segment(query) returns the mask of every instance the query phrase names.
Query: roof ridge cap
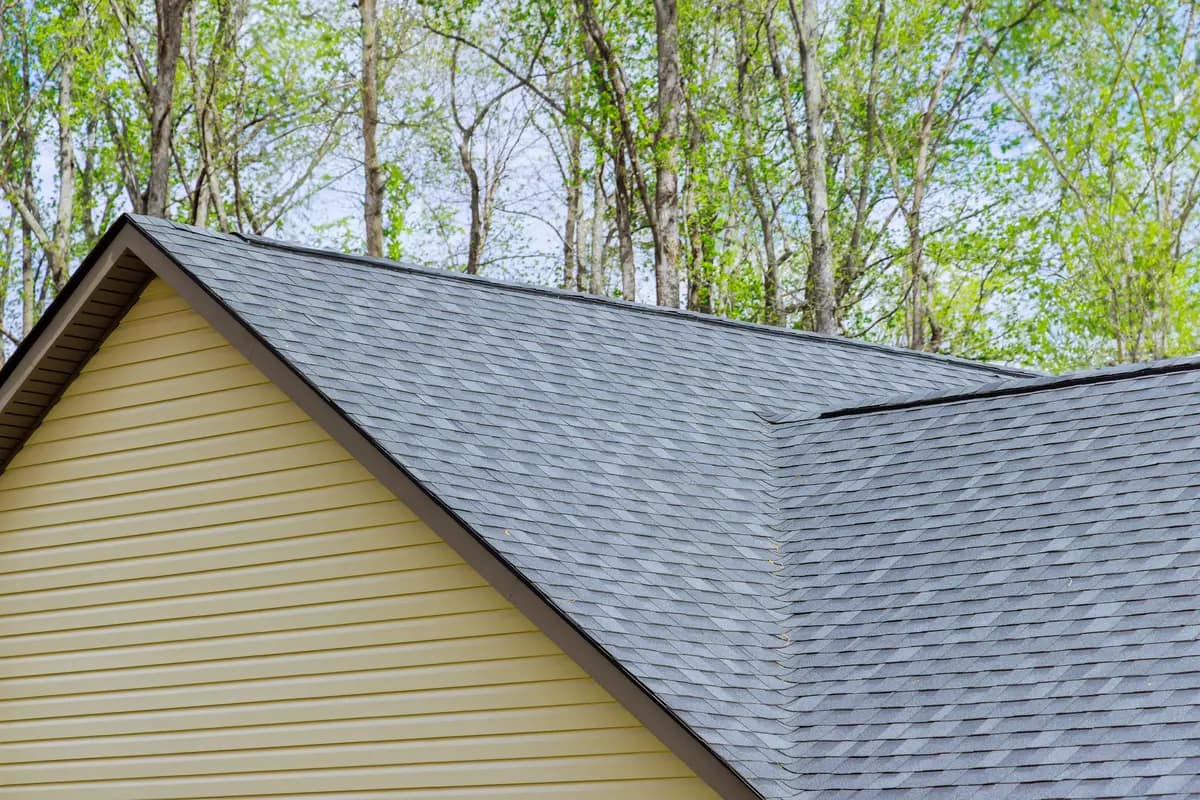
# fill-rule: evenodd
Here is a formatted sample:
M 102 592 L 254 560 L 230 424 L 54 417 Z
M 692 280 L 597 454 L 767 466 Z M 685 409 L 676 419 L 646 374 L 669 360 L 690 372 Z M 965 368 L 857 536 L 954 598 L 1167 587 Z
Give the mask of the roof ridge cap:
M 1115 382 L 1157 375 L 1200 370 L 1200 355 L 1184 357 L 1123 365 L 1056 375 L 992 382 L 965 389 L 956 389 L 924 394 L 915 394 L 828 409 L 815 416 L 818 420 L 927 406 L 1040 392 L 1082 385 Z M 788 419 L 780 422 L 796 422 L 802 420 Z
M 167 223 L 178 228 L 221 238 L 232 238 L 254 246 L 266 247 L 395 271 L 427 276 L 433 278 L 485 285 L 508 291 L 553 297 L 574 302 L 590 303 L 620 309 L 770 335 L 801 339 L 854 349 L 874 351 L 901 358 L 931 361 L 952 367 L 1015 377 L 1037 377 L 1039 373 L 1024 369 L 969 360 L 942 354 L 911 350 L 896 346 L 867 342 L 851 338 L 730 319 L 702 312 L 639 303 L 626 300 L 576 292 L 562 289 L 426 267 L 373 256 L 349 253 L 251 234 L 236 232 L 226 233 L 163 219 L 134 216 L 135 220 L 152 219 L 155 224 Z

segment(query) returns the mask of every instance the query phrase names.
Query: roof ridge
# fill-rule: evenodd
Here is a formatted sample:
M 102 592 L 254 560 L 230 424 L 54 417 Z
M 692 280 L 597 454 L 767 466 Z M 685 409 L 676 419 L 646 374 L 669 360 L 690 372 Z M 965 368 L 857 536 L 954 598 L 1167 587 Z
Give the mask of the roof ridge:
M 856 349 L 870 350 L 900 357 L 932 361 L 950 366 L 1018 377 L 1034 377 L 1040 374 L 1029 370 L 969 360 L 947 355 L 911 350 L 897 346 L 873 343 L 845 337 L 730 319 L 706 313 L 639 303 L 626 300 L 570 291 L 563 289 L 425 267 L 384 258 L 349 253 L 251 234 L 236 232 L 226 233 L 153 217 L 153 223 L 166 222 L 181 229 L 200 232 L 212 236 L 237 239 L 252 245 L 299 253 L 440 279 L 487 285 L 510 291 L 547 296 L 571 301 L 610 306 L 615 308 L 772 335 L 779 335 Z M 130 215 L 137 221 L 146 217 Z
M 825 419 L 983 399 L 1032 393 L 1076 386 L 1112 382 L 1200 369 L 1200 355 L 1195 355 L 1063 374 L 993 382 L 966 389 L 954 389 L 925 394 L 910 395 L 829 409 L 811 418 Z M 784 420 L 790 422 L 800 420 Z

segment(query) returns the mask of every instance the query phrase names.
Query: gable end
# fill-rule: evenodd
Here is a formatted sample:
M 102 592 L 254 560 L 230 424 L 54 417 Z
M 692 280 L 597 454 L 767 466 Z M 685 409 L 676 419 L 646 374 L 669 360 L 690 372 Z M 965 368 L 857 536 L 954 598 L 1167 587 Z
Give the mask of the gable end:
M 379 447 L 264 340 L 223 303 L 138 228 L 135 220 L 127 217 L 117 223 L 73 278 L 71 285 L 0 376 L 0 422 L 12 434 L 6 457 L 10 458 L 104 337 L 98 327 L 91 348 L 82 348 L 71 327 L 77 316 L 87 324 L 98 325 L 97 308 L 112 312 L 105 333 L 122 315 L 150 277 L 159 277 L 244 357 L 319 425 L 364 468 L 417 515 L 474 569 L 656 736 L 697 775 L 723 797 L 751 800 L 762 796 L 645 687 L 552 604 L 531 582 L 519 573 Z M 58 343 L 75 347 L 71 370 L 55 372 L 53 386 L 29 382 L 42 379 L 39 367 Z M 38 395 L 21 395 L 25 389 L 38 391 Z M 104 305 L 91 307 L 93 297 Z

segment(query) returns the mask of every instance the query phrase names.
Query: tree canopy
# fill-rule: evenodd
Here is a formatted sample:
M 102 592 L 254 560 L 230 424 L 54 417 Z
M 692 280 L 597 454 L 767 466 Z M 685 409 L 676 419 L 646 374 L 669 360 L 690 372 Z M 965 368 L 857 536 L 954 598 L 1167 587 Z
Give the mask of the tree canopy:
M 1195 3 L 1159 0 L 654 0 L 358 0 L 0 0 L 0 324 L 7 352 L 26 333 L 104 228 L 127 209 L 225 230 L 274 235 L 425 264 L 977 358 L 1056 370 L 1177 355 L 1200 350 L 1196 203 L 1200 196 L 1200 50 Z

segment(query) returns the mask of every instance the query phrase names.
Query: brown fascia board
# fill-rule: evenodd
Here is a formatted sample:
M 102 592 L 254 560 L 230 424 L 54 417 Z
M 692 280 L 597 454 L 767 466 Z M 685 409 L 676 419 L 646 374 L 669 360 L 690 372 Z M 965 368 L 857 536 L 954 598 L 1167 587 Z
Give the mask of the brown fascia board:
M 0 473 L 20 448 L 61 394 L 136 299 L 150 277 L 150 270 L 131 253 L 134 244 L 145 238 L 122 219 L 111 227 L 73 275 L 51 306 L 0 369 Z
M 0 373 L 0 442 L 17 441 L 0 461 L 0 470 L 132 303 L 151 276 L 160 277 L 230 343 L 459 554 L 724 799 L 731 800 L 762 800 L 762 796 L 648 689 L 605 651 L 469 526 L 386 452 L 332 401 L 218 297 L 126 216 L 111 227 L 28 339 Z M 22 388 L 38 376 L 38 367 L 70 330 L 77 317 L 95 323 L 93 298 L 102 298 L 106 304 L 99 309 L 119 308 L 103 327 L 93 327 L 94 344 L 65 371 L 55 393 L 38 395 L 44 406 L 30 423 L 28 415 L 9 418 L 9 406 L 21 396 Z M 29 426 L 17 439 L 3 439 L 6 424 L 22 428 Z

